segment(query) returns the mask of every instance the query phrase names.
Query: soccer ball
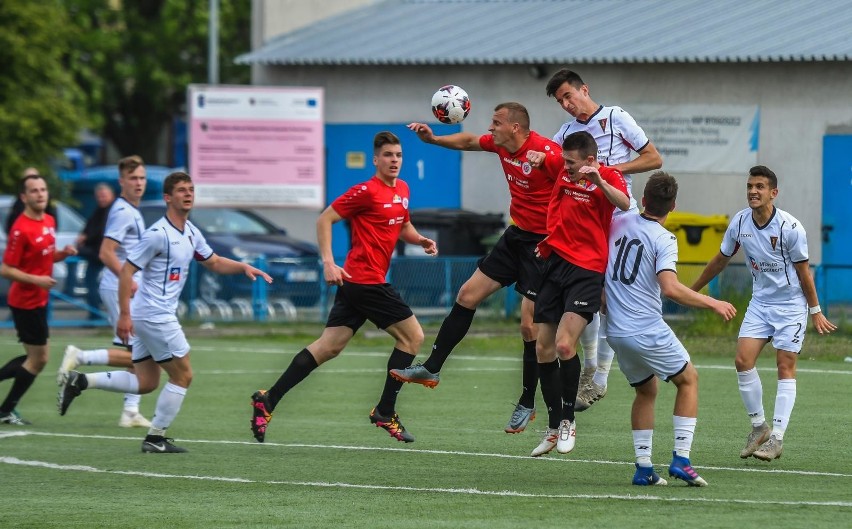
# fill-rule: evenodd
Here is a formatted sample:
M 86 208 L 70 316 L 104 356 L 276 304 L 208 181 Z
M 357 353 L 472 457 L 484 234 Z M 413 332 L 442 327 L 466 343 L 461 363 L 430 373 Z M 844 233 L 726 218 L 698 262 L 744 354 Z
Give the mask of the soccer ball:
M 452 124 L 459 123 L 467 117 L 471 107 L 470 101 L 467 92 L 460 87 L 453 85 L 447 85 L 438 89 L 433 96 L 431 101 L 432 111 L 436 118 L 441 122 L 447 124 Z

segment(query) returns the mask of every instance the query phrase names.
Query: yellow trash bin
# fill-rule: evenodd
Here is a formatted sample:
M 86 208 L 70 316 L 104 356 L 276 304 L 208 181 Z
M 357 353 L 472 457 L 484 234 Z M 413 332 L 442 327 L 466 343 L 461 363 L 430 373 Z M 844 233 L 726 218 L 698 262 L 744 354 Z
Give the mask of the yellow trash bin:
M 679 263 L 708 263 L 719 251 L 721 242 L 729 221 L 728 215 L 702 215 L 694 213 L 673 211 L 667 217 L 664 227 L 676 235 L 678 244 L 678 253 Z

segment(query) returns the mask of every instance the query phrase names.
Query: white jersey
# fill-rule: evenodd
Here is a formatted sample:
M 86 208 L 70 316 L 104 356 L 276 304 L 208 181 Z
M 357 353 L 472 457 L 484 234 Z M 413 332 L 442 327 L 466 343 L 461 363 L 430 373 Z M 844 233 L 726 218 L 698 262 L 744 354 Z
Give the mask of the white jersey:
M 607 336 L 617 337 L 636 336 L 667 328 L 662 316 L 662 298 L 657 274 L 665 270 L 676 272 L 676 264 L 678 256 L 677 238 L 658 222 L 636 213 L 627 213 L 613 218 L 609 239 L 609 254 L 605 282 L 608 316 Z
M 639 152 L 648 145 L 649 140 L 643 130 L 629 113 L 617 106 L 600 106 L 585 122 L 577 119 L 564 123 L 552 139 L 561 146 L 565 138 L 574 132 L 583 131 L 589 132 L 595 138 L 598 148 L 597 159 L 599 163 L 609 166 L 630 161 L 632 151 Z M 624 173 L 630 199 L 630 209 L 637 210 L 637 204 L 632 194 L 632 176 Z M 616 216 L 622 211 L 616 208 Z
M 775 208 L 769 221 L 763 226 L 757 226 L 752 216 L 752 210 L 748 208 L 735 214 L 723 237 L 720 250 L 725 256 L 731 257 L 742 247 L 745 252 L 747 266 L 753 277 L 753 300 L 766 304 L 799 304 L 804 308 L 807 304 L 798 276 L 793 264 L 808 261 L 808 252 L 806 234 L 801 222 L 787 212 Z
M 139 242 L 141 235 L 145 229 L 144 219 L 138 209 L 121 196 L 115 200 L 110 208 L 106 222 L 104 236 L 117 242 L 116 255 L 122 266 L 126 260 L 129 251 Z M 113 290 L 118 291 L 118 277 L 106 266 L 103 271 L 99 285 L 100 289 Z
M 213 255 L 213 251 L 208 245 L 200 230 L 187 220 L 183 231 L 179 230 L 164 216 L 144 232 L 138 244 L 130 252 L 126 260 L 142 270 L 142 279 L 139 283 L 139 288 L 131 303 L 131 315 L 133 320 L 143 320 L 153 322 L 177 321 L 176 311 L 180 295 L 188 277 L 190 265 L 193 259 L 201 261 L 209 259 Z

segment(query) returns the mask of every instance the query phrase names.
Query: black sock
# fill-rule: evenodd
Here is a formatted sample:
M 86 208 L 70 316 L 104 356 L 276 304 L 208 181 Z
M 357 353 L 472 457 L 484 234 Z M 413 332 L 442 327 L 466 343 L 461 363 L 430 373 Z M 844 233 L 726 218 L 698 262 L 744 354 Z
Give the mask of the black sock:
M 538 367 L 541 389 L 543 398 L 548 410 L 548 428 L 557 429 L 562 418 L 562 401 L 561 380 L 559 374 L 559 363 L 557 359 L 552 362 L 546 363 L 540 363 Z
M 20 366 L 15 375 L 14 381 L 8 395 L 0 407 L 0 414 L 4 415 L 13 411 L 21 398 L 26 392 L 35 380 L 37 374 L 33 374 Z
M 429 357 L 423 365 L 430 373 L 439 373 L 444 363 L 455 347 L 464 337 L 467 333 L 472 323 L 475 312 L 475 309 L 468 309 L 455 302 L 450 313 L 444 320 L 440 328 Z
M 524 342 L 523 363 L 522 380 L 523 388 L 521 396 L 518 403 L 528 408 L 533 408 L 535 403 L 535 395 L 538 384 L 539 374 L 536 352 L 536 340 L 528 342 Z
M 278 403 L 285 394 L 310 374 L 318 365 L 315 359 L 307 349 L 303 349 L 295 356 L 288 367 L 281 376 L 269 390 L 267 394 L 268 401 L 270 405 L 270 411 L 274 410 Z
M 379 414 L 388 418 L 393 415 L 398 394 L 401 388 L 403 383 L 394 379 L 388 374 L 386 374 L 386 380 L 380 400 L 376 407 Z M 403 369 L 409 366 L 413 363 L 415 356 L 395 348 L 388 359 L 387 368 L 388 373 L 392 369 Z
M 22 355 L 12 359 L 0 368 L 0 381 L 9 379 L 15 376 L 19 367 L 23 364 L 27 357 L 26 355 Z
M 579 386 L 579 380 L 581 373 L 581 363 L 578 355 L 575 354 L 571 359 L 562 361 L 560 367 L 560 376 L 562 381 L 563 401 L 563 419 L 567 419 L 573 422 L 575 419 L 575 413 L 574 408 Z

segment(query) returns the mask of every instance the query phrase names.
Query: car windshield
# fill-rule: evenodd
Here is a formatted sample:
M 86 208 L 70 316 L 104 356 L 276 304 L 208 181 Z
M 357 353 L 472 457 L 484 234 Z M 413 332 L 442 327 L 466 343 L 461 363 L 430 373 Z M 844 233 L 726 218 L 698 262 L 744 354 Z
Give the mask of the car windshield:
M 261 235 L 270 233 L 269 228 L 257 220 L 237 210 L 225 208 L 199 208 L 193 210 L 191 214 L 191 221 L 205 233 L 210 234 L 254 234 Z

